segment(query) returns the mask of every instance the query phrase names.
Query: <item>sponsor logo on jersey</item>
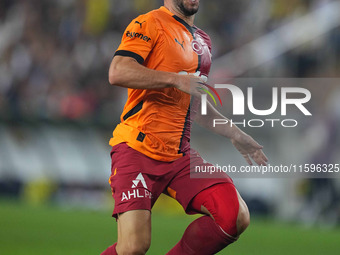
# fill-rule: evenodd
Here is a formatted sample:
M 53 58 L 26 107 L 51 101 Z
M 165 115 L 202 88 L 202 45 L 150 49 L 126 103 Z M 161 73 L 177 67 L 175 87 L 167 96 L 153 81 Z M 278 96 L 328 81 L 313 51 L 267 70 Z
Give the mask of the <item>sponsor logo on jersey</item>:
M 139 33 L 127 31 L 126 34 L 127 37 L 132 38 L 137 38 L 142 40 L 148 42 L 152 39 L 147 36 L 141 33 Z
M 139 24 L 140 26 L 140 28 L 142 28 L 142 24 L 146 21 L 141 22 L 137 21 L 135 21 L 135 24 Z
M 136 178 L 137 179 L 132 180 L 132 184 L 131 188 L 133 189 L 126 191 L 128 192 L 122 192 L 122 196 L 121 201 L 122 201 L 139 198 L 147 198 L 151 199 L 152 198 L 152 194 L 148 189 L 147 185 L 143 176 L 142 173 L 139 173 Z
M 179 42 L 177 38 L 175 38 L 175 42 L 179 44 L 183 49 L 184 51 L 184 41 L 181 43 Z

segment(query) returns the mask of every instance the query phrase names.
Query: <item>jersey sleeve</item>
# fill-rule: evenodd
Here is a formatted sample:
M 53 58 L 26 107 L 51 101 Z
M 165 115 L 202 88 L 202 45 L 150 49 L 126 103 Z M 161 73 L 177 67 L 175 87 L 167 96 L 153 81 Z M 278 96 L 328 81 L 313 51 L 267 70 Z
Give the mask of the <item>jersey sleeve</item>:
M 145 60 L 154 46 L 157 40 L 158 36 L 158 30 L 154 18 L 149 14 L 145 14 L 147 15 L 142 15 L 133 20 L 128 26 L 125 31 L 120 45 L 115 53 L 115 56 L 128 56 L 134 58 L 138 63 L 142 64 Z

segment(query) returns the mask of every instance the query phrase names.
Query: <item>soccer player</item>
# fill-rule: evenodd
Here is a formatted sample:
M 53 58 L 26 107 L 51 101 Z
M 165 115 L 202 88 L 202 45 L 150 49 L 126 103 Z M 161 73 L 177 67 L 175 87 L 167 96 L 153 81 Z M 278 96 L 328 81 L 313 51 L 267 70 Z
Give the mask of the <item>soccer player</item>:
M 121 123 L 117 125 L 110 140 L 112 163 L 111 175 L 109 180 L 115 204 L 113 215 L 117 220 L 118 228 L 118 242 L 106 249 L 102 254 L 145 254 L 150 246 L 151 234 L 151 209 L 161 193 L 165 193 L 178 201 L 187 213 L 199 213 L 203 215 L 188 226 L 181 240 L 166 254 L 173 255 L 198 254 L 207 255 L 216 253 L 235 241 L 249 224 L 249 215 L 248 208 L 228 176 L 211 179 L 190 178 L 190 162 L 202 165 L 211 165 L 203 160 L 190 146 L 190 103 L 192 95 L 196 93 L 195 87 L 201 87 L 208 76 L 211 63 L 211 44 L 209 36 L 193 24 L 195 14 L 199 8 L 199 0 L 164 0 L 164 6 L 136 18 L 128 25 L 110 66 L 109 79 L 111 84 L 128 88 L 128 98 L 121 117 Z M 266 164 L 267 159 L 262 151 L 262 147 L 249 136 L 235 126 L 229 127 L 225 126 L 213 130 L 217 133 L 228 138 L 250 165 L 252 159 L 258 164 Z M 208 127 L 209 118 L 226 118 L 209 105 L 210 116 L 198 116 L 198 123 Z

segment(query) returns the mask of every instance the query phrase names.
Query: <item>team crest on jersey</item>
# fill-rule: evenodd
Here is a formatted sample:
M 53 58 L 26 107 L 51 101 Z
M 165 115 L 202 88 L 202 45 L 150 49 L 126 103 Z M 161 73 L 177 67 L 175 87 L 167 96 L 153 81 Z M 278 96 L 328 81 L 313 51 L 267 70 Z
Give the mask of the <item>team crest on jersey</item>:
M 204 51 L 203 46 L 201 44 L 198 40 L 194 39 L 192 42 L 192 48 L 194 51 L 195 53 L 196 51 L 197 55 L 202 55 Z
M 131 199 L 142 198 L 147 198 L 151 199 L 152 198 L 152 194 L 148 189 L 146 182 L 142 174 L 143 173 L 139 173 L 136 178 L 137 179 L 132 180 L 132 184 L 131 189 L 126 192 L 122 192 L 122 196 L 121 201 L 127 201 Z
M 195 34 L 195 38 L 192 42 L 192 48 L 197 55 L 202 55 L 206 53 L 208 53 L 210 54 L 209 48 L 207 44 L 203 38 L 198 34 Z

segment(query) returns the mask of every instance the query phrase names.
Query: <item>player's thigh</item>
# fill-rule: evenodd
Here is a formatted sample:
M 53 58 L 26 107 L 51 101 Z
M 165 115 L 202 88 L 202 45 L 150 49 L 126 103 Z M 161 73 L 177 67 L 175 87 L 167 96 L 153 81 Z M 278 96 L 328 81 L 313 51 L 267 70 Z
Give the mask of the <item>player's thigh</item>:
M 118 227 L 118 234 L 117 251 L 133 251 L 142 251 L 146 252 L 150 246 L 151 240 L 151 212 L 148 210 L 133 210 L 118 215 L 118 221 L 117 219 Z
M 228 175 L 224 173 L 220 173 L 213 176 L 213 178 L 202 175 L 196 172 L 196 166 L 200 166 L 206 169 L 213 166 L 212 164 L 205 161 L 195 150 L 191 149 L 190 152 L 183 157 L 175 161 L 175 168 L 180 169 L 172 179 L 168 185 L 167 189 L 165 193 L 176 199 L 182 206 L 187 213 L 191 214 L 196 213 L 201 211 L 193 210 L 190 204 L 194 197 L 202 191 L 207 189 L 218 184 L 229 183 L 233 183 L 232 179 Z

